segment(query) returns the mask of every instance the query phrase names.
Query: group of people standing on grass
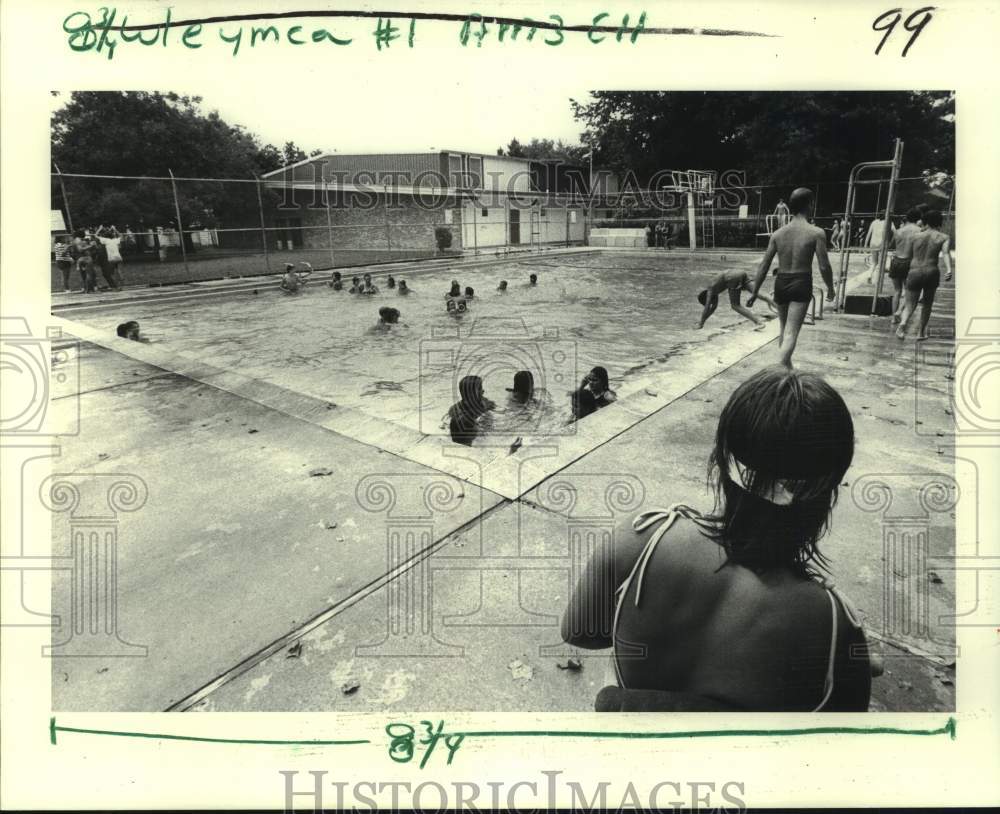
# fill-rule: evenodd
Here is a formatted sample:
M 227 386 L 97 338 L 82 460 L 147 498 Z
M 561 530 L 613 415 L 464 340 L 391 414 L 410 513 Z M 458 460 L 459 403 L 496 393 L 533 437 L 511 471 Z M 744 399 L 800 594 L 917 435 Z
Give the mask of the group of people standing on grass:
M 53 249 L 56 264 L 62 275 L 64 291 L 70 294 L 72 273 L 76 272 L 80 276 L 81 288 L 75 290 L 89 293 L 97 290 L 97 272 L 99 268 L 109 290 L 120 291 L 122 287 L 121 267 L 123 262 L 122 254 L 125 238 L 114 226 L 76 230 L 71 237 L 61 235 L 57 237 Z

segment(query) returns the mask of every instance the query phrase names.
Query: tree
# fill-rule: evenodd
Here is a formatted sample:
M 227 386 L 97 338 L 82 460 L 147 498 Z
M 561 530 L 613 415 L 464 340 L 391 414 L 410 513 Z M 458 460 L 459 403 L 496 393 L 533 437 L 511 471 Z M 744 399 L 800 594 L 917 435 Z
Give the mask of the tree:
M 555 159 L 574 164 L 581 163 L 588 148 L 577 145 L 570 145 L 560 140 L 542 139 L 534 138 L 527 144 L 522 144 L 515 138 L 508 144 L 507 151 L 508 156 L 532 159 Z
M 851 167 L 860 162 L 890 158 L 896 136 L 905 140 L 903 176 L 918 176 L 927 171 L 954 173 L 954 94 L 944 92 L 607 92 L 593 92 L 587 102 L 572 101 L 574 116 L 586 127 L 580 139 L 596 147 L 595 162 L 605 169 L 634 172 L 640 186 L 646 186 L 663 170 L 706 169 L 721 173 L 730 169 L 745 170 L 748 184 L 788 188 L 815 183 L 846 183 Z
M 226 123 L 215 110 L 206 114 L 199 107 L 202 98 L 169 93 L 125 92 L 73 92 L 65 105 L 54 114 L 51 127 L 52 161 L 65 173 L 164 178 L 171 170 L 177 178 L 218 178 L 247 179 L 284 166 L 286 155 L 270 144 L 263 144 L 243 127 Z M 69 179 L 65 181 L 75 225 L 111 224 L 149 227 L 177 220 L 169 180 Z M 198 222 L 208 226 L 249 226 L 259 222 L 254 184 L 179 180 L 177 186 L 183 225 Z M 305 153 L 290 141 L 284 146 L 305 158 Z

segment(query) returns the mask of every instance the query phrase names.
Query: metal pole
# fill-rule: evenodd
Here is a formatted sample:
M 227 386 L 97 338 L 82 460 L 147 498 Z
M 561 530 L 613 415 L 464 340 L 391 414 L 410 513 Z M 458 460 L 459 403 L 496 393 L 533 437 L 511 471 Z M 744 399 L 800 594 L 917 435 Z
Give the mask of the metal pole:
M 893 164 L 890 176 L 886 205 L 885 224 L 882 244 L 879 253 L 875 291 L 873 296 L 871 316 L 876 314 L 878 298 L 882 288 L 884 269 L 888 251 L 891 223 L 892 210 L 894 205 L 897 183 L 900 170 L 903 148 L 903 143 L 900 139 L 896 139 Z
M 565 242 L 567 248 L 570 244 L 570 212 L 569 201 L 567 200 L 565 204 Z
M 259 213 L 262 237 L 262 241 L 265 263 L 265 268 L 269 274 L 271 269 L 267 244 L 267 240 L 264 213 L 262 201 L 261 184 L 260 178 L 255 174 Z M 294 195 L 294 187 L 293 189 L 293 197 Z
M 508 192 L 505 196 L 505 250 L 509 255 L 510 249 L 510 197 Z
M 55 168 L 59 181 L 64 207 L 66 214 L 67 223 L 70 233 L 74 232 L 73 224 L 70 209 L 69 202 L 66 191 L 62 174 L 58 165 L 53 162 L 53 167 Z
M 324 179 L 324 191 L 326 202 L 326 210 L 328 230 L 328 240 L 331 268 L 335 268 L 335 261 L 333 241 L 332 219 L 329 192 L 329 183 Z
M 167 169 L 170 177 L 177 221 L 177 227 L 181 248 L 183 261 L 186 273 L 190 274 L 190 269 L 188 263 L 184 241 L 184 234 L 181 217 L 175 179 L 171 169 Z
M 856 174 L 861 167 L 854 167 L 850 174 L 843 221 L 843 246 L 840 257 L 840 269 L 836 297 L 834 303 L 834 310 L 839 311 L 843 310 L 846 298 L 846 285 L 849 263 L 851 243 L 850 237 L 851 233 L 851 215 L 855 186 Z

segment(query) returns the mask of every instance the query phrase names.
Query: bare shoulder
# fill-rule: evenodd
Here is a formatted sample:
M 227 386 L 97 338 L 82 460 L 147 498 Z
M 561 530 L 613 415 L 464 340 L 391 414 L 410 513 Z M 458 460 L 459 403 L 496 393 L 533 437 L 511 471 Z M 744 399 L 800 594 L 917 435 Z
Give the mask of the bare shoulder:
M 822 238 L 825 242 L 826 236 L 826 232 L 821 226 L 811 225 L 810 227 L 814 235 L 819 239 Z

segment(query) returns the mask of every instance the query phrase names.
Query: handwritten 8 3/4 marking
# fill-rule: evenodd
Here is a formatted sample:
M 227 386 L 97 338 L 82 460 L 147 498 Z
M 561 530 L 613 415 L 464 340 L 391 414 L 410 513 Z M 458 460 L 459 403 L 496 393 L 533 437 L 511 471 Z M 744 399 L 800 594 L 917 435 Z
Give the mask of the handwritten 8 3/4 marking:
M 906 57 L 911 47 L 931 20 L 936 7 L 922 7 L 912 12 L 903 22 L 903 28 L 912 33 L 901 53 L 901 57 Z M 902 18 L 903 8 L 894 8 L 882 13 L 873 21 L 872 29 L 876 31 L 886 31 L 875 51 L 878 56 Z
M 420 762 L 420 769 L 424 768 L 439 740 L 443 740 L 448 751 L 447 764 L 450 765 L 464 738 L 464 734 L 447 734 L 443 732 L 443 721 L 437 721 L 436 729 L 432 722 L 424 720 L 420 722 L 427 734 L 416 742 L 423 746 L 427 747 Z M 408 763 L 412 759 L 416 748 L 414 727 L 405 723 L 397 722 L 386 725 L 385 730 L 390 737 L 389 756 L 395 763 Z

